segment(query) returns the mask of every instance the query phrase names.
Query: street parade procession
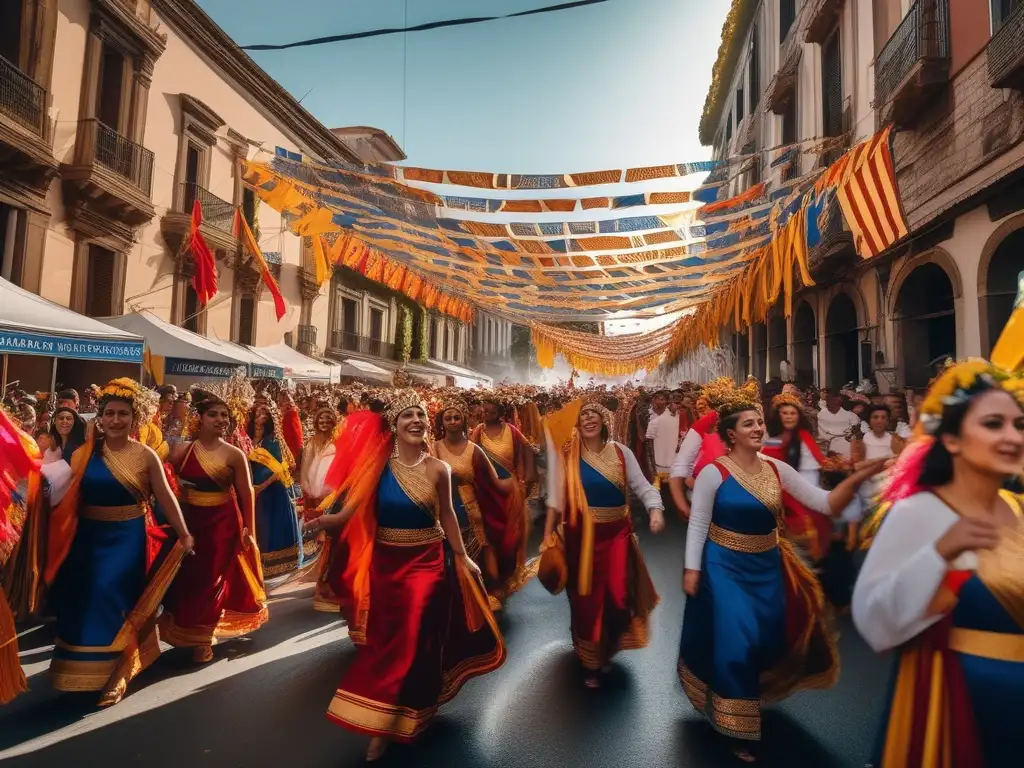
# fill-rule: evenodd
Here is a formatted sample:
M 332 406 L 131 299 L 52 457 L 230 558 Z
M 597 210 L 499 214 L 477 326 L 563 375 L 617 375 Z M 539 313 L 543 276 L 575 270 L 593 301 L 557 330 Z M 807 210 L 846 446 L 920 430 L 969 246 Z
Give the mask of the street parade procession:
M 364 764 L 498 768 L 752 765 L 827 768 L 1009 768 L 1022 765 L 1024 692 L 1024 148 L 1024 3 L 1011 0 L 577 0 L 494 0 L 485 16 L 466 17 L 455 0 L 354 4 L 344 12 L 320 2 L 189 0 L 0 0 L 0 760 L 15 766 L 331 766 Z M 330 125 L 354 114 L 393 128 Z M 588 104 L 588 122 L 569 122 L 575 104 Z

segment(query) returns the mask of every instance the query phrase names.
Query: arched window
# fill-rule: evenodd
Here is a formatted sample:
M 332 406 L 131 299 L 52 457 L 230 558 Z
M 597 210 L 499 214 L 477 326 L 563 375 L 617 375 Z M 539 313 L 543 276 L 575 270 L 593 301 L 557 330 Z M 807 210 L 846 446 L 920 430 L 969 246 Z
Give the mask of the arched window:
M 857 312 L 853 299 L 847 293 L 839 293 L 831 300 L 826 315 L 825 327 L 828 385 L 832 388 L 839 388 L 850 382 L 857 383 L 860 377 L 858 361 L 859 346 Z
M 896 299 L 894 316 L 897 326 L 897 359 L 902 366 L 902 383 L 906 386 L 925 389 L 944 357 L 956 357 L 956 327 L 953 285 L 943 268 L 936 263 L 926 262 L 913 269 L 903 282 Z

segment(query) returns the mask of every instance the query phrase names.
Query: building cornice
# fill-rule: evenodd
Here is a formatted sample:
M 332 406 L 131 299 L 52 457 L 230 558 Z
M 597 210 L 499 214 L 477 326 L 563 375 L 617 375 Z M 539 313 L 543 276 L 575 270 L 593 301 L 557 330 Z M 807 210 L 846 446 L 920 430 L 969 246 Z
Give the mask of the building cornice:
M 729 91 L 736 65 L 742 53 L 747 34 L 761 0 L 733 0 L 722 30 L 722 41 L 718 51 L 718 55 L 712 69 L 712 77 L 699 127 L 699 139 L 702 145 L 708 146 L 713 143 Z
M 281 125 L 287 127 L 304 149 L 325 162 L 336 160 L 357 164 L 363 164 L 341 140 L 322 124 L 276 81 L 256 64 L 193 0 L 151 0 L 151 4 L 163 21 L 175 28 L 176 32 L 194 44 L 209 61 L 249 94 Z

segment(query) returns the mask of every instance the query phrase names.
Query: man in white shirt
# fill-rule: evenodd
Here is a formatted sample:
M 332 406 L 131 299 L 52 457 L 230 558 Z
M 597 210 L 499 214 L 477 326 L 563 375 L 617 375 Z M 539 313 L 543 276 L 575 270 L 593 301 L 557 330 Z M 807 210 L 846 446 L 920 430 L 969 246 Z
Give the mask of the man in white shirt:
M 825 408 L 818 412 L 818 438 L 829 440 L 827 450 L 849 457 L 850 453 L 850 444 L 846 436 L 847 431 L 853 426 L 859 424 L 860 420 L 855 414 L 843 408 L 843 400 L 840 394 L 830 392 L 826 398 Z
M 676 401 L 674 399 L 670 406 L 664 412 L 650 420 L 646 435 L 647 451 L 651 461 L 652 475 L 655 479 L 654 486 L 660 489 L 663 481 L 667 481 L 679 444 L 679 414 Z

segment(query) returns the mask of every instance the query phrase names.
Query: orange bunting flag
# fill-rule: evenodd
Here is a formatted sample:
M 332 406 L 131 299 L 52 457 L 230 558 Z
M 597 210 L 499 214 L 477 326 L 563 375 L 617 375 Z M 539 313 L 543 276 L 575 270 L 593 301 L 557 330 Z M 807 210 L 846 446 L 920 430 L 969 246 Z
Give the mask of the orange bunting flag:
M 200 231 L 203 220 L 201 203 L 197 198 L 194 202 L 189 231 L 185 242 L 186 248 L 193 254 L 194 272 L 192 279 L 192 285 L 197 295 L 198 302 L 200 307 L 206 307 L 208 303 L 216 294 L 218 290 L 218 280 L 214 257 Z
M 244 249 L 248 251 L 258 266 L 262 279 L 273 299 L 277 320 L 280 321 L 286 313 L 286 307 L 284 299 L 276 280 L 272 274 L 248 223 L 241 214 L 241 210 L 236 208 L 234 216 L 234 226 L 235 234 L 242 242 Z

